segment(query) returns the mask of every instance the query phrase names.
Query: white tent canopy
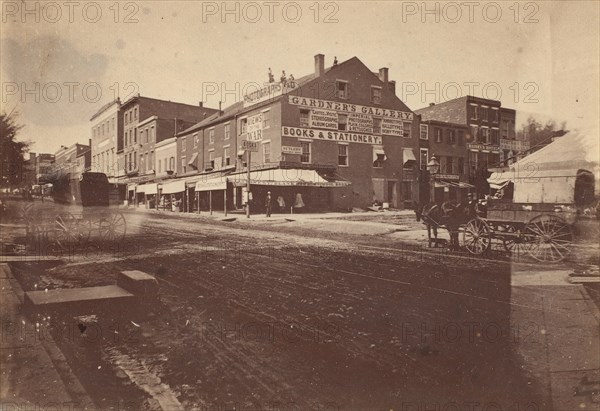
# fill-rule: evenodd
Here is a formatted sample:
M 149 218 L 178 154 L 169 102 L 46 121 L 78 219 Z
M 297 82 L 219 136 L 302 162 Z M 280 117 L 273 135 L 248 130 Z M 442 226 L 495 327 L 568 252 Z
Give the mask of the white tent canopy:
M 500 173 L 493 173 L 488 180 L 492 187 L 502 186 L 511 180 L 515 185 L 514 202 L 545 203 L 572 203 L 575 179 L 580 170 L 585 170 L 594 174 L 595 180 L 595 193 L 600 192 L 600 146 L 598 130 L 591 130 L 579 131 L 575 130 L 570 132 L 544 147 L 510 166 L 508 171 Z

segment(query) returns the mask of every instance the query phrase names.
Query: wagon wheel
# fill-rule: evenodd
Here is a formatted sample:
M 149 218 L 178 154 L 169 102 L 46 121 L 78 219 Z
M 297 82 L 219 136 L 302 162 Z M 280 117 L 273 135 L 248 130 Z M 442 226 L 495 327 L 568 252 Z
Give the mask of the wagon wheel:
M 63 246 L 68 243 L 72 243 L 83 242 L 89 239 L 89 227 L 86 227 L 86 223 L 84 220 L 75 218 L 71 213 L 66 213 L 57 216 L 55 220 L 55 227 L 56 241 L 59 245 Z
M 463 243 L 464 245 L 470 253 L 479 255 L 484 253 L 490 247 L 491 241 L 491 229 L 485 220 L 480 218 L 474 218 L 468 222 L 463 233 Z
M 523 229 L 519 227 L 513 225 L 509 225 L 504 227 L 504 231 L 503 232 L 511 234 L 518 234 L 518 236 L 511 236 L 503 237 L 502 239 L 505 250 L 514 254 L 518 256 L 525 255 L 528 251 L 531 246 L 529 236 L 525 235 Z
M 566 221 L 559 217 L 547 214 L 543 214 L 533 218 L 526 224 L 526 235 L 531 237 L 530 247 L 528 249 L 529 255 L 536 260 L 544 262 L 559 262 L 565 259 L 572 249 L 573 235 L 572 228 Z
M 102 240 L 107 241 L 120 241 L 124 239 L 126 232 L 126 222 L 124 217 L 122 213 L 114 213 L 102 218 L 99 222 L 99 229 L 100 235 Z

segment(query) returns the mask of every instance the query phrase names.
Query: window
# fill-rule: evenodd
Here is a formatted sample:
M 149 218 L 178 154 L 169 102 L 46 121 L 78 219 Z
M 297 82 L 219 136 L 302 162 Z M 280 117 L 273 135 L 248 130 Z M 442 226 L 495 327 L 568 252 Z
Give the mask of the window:
M 448 129 L 450 130 L 447 131 L 448 135 L 448 144 L 452 144 L 452 145 L 456 144 L 456 139 L 455 130 Z
M 428 125 L 421 124 L 420 127 L 420 139 L 424 140 L 428 140 Z
M 499 145 L 499 140 L 498 136 L 499 130 L 495 129 L 491 129 L 490 133 L 491 143 L 491 144 L 495 145 Z
M 133 130 L 134 138 L 134 143 L 137 143 L 137 129 L 135 129 Z
M 159 173 L 162 172 L 162 159 L 159 159 L 158 162 L 158 171 Z
M 225 147 L 223 153 L 223 165 L 225 166 L 229 166 L 230 164 L 230 149 L 229 147 Z
M 471 119 L 477 120 L 478 118 L 478 106 L 474 105 L 472 106 L 471 107 Z
M 492 108 L 492 117 L 491 121 L 498 123 L 499 121 L 499 109 Z
M 198 147 L 199 140 L 199 136 L 198 133 L 194 133 L 196 134 L 193 134 L 193 147 L 196 148 Z
M 271 161 L 271 157 L 270 159 L 271 152 L 270 143 L 264 143 L 262 144 L 263 154 L 263 163 L 270 163 Z
M 115 121 L 114 117 L 112 118 L 111 119 L 111 128 L 114 132 L 115 126 Z
M 226 123 L 224 126 L 224 139 L 226 140 L 230 139 L 231 133 L 230 123 Z
M 412 123 L 408 122 L 403 122 L 403 137 L 408 138 L 412 137 L 411 136 L 411 129 Z
M 212 169 L 214 169 L 214 151 L 210 151 L 209 154 L 209 162 L 208 166 Z
M 373 133 L 376 134 L 381 134 L 381 128 L 382 120 L 383 119 L 374 117 L 373 120 Z
M 385 160 L 385 154 L 380 152 L 376 152 L 374 157 L 375 157 L 373 164 L 373 167 L 376 168 L 382 168 Z
M 182 137 L 181 140 L 181 151 L 184 152 L 186 151 L 186 137 Z
M 173 171 L 175 168 L 175 159 L 174 157 L 170 157 L 169 162 L 169 166 L 168 170 L 169 170 Z
M 489 129 L 487 128 L 482 128 L 481 131 L 481 142 L 486 143 L 490 142 L 489 141 Z
M 347 99 L 349 94 L 348 91 L 348 84 L 347 82 L 338 80 L 337 82 L 336 80 L 336 96 L 339 98 L 343 99 Z
M 457 173 L 459 174 L 463 174 L 464 172 L 464 158 L 460 157 L 458 159 L 458 168 Z
M 338 165 L 341 166 L 348 166 L 348 145 L 344 144 L 339 144 L 338 147 Z
M 186 166 L 187 166 L 186 162 L 186 158 L 184 155 L 181 159 L 181 168 L 183 173 L 186 173 Z
M 262 113 L 263 120 L 262 123 L 262 127 L 263 129 L 267 129 L 270 128 L 270 111 L 268 110 Z
M 476 126 L 471 126 L 471 137 L 472 135 L 471 141 L 474 142 L 479 141 L 479 128 Z
M 309 127 L 310 122 L 309 120 L 310 114 L 310 110 L 308 110 L 300 109 L 300 127 Z
M 420 166 L 422 170 L 426 170 L 427 169 L 428 157 L 428 149 L 420 149 Z
M 138 118 L 138 111 L 137 107 L 135 108 L 134 109 L 134 119 L 137 120 Z
M 348 115 L 344 114 L 339 114 L 338 112 L 338 130 L 340 130 L 345 131 L 347 128 L 347 123 Z
M 154 142 L 155 140 L 155 130 L 153 125 L 150 129 L 150 141 Z
M 309 142 L 305 142 L 301 141 L 300 144 L 301 144 L 302 152 L 300 159 L 301 163 L 310 163 L 311 161 L 311 143 Z
M 489 112 L 488 107 L 481 106 L 481 112 L 480 114 L 483 121 L 488 121 L 489 117 L 488 110 Z
M 448 156 L 446 160 L 446 172 L 449 174 L 454 174 L 454 161 L 452 156 Z
M 458 134 L 457 143 L 459 146 L 463 146 L 464 144 L 464 130 L 458 130 Z
M 145 131 L 146 136 L 145 141 L 147 143 L 149 143 L 150 139 L 149 138 L 149 130 L 147 127 Z
M 442 134 L 443 130 L 440 128 L 435 128 L 435 142 L 437 143 L 441 143 L 442 141 Z
M 507 120 L 503 120 L 502 123 L 502 138 L 504 139 L 508 139 L 509 137 L 509 121 Z
M 375 104 L 381 104 L 382 91 L 381 87 L 372 86 L 371 89 L 371 101 Z
M 214 144 L 215 140 L 215 130 L 216 129 L 212 128 L 210 129 L 209 130 L 209 144 Z
M 245 134 L 247 131 L 247 118 L 245 118 L 240 120 L 240 134 Z

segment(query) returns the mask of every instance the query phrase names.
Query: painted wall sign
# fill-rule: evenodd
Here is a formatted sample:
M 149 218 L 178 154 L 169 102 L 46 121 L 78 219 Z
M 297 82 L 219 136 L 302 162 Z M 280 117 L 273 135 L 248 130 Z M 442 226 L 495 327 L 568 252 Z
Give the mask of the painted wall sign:
M 371 115 L 358 113 L 350 113 L 348 116 L 348 120 L 347 127 L 348 131 L 352 132 L 372 134 L 373 132 L 373 118 Z
M 405 112 L 377 107 L 363 106 L 355 104 L 344 103 L 310 98 L 297 96 L 288 96 L 288 100 L 289 104 L 310 108 L 308 109 L 321 109 L 332 110 L 350 113 L 366 114 L 374 116 L 411 121 L 413 118 L 413 112 Z
M 244 107 L 248 107 L 270 99 L 276 97 L 280 96 L 289 92 L 297 88 L 297 84 L 293 81 L 288 81 L 285 83 L 280 82 L 268 83 L 264 87 L 260 89 L 247 94 L 243 97 L 244 103 Z
M 380 136 L 367 135 L 349 132 L 322 130 L 294 127 L 282 126 L 282 136 L 287 137 L 293 137 L 308 138 L 317 140 L 340 141 L 354 143 L 359 143 L 377 145 L 381 145 L 383 142 Z
M 399 136 L 399 137 L 403 136 L 404 124 L 402 120 L 386 118 L 382 118 L 381 129 L 382 134 L 387 135 Z
M 263 120 L 263 112 L 258 114 L 247 118 L 247 140 L 254 141 L 258 141 L 262 140 Z
M 320 128 L 336 130 L 338 129 L 338 116 L 336 111 L 331 110 L 317 109 L 313 109 L 310 113 L 310 121 L 309 123 L 311 128 Z

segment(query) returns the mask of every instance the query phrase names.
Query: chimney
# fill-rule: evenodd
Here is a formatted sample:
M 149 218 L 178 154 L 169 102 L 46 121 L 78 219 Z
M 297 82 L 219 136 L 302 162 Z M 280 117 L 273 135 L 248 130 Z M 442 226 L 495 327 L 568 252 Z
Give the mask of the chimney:
M 390 80 L 388 84 L 389 85 L 389 89 L 395 96 L 396 94 L 396 81 L 394 80 Z
M 388 82 L 388 70 L 390 70 L 386 67 L 384 67 L 379 69 L 379 79 L 385 84 L 389 83 Z
M 201 100 L 199 103 L 199 107 L 202 108 L 203 107 L 203 103 Z
M 318 54 L 314 56 L 315 64 L 315 75 L 318 77 L 322 76 L 324 73 L 325 68 L 325 64 L 324 60 L 325 56 L 322 54 Z
M 222 103 L 223 102 L 219 101 L 219 115 L 222 115 L 223 114 L 222 107 Z

